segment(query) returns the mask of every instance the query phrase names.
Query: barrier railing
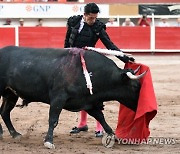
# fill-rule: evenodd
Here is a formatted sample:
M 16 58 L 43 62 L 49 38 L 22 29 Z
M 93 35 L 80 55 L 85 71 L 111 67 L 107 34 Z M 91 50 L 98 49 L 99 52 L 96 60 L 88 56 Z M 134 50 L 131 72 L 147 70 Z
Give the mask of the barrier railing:
M 180 28 L 176 27 L 156 27 L 154 36 L 152 36 L 150 27 L 140 27 L 108 27 L 107 32 L 114 43 L 121 49 L 128 52 L 161 52 L 159 51 L 166 52 L 180 52 Z M 66 31 L 66 27 L 17 27 L 10 26 L 6 27 L 0 27 L 0 47 L 11 45 L 31 47 L 38 47 L 38 48 L 42 47 L 63 48 Z M 95 47 L 101 48 L 105 48 L 103 44 L 99 41 Z M 155 42 L 153 47 L 151 44 L 152 39 Z M 153 39 L 150 38 L 153 37 Z

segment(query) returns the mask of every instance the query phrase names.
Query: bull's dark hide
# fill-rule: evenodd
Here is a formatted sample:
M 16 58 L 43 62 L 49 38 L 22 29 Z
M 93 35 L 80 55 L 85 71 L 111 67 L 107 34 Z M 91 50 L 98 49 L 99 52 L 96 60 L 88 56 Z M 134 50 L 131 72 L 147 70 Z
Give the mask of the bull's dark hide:
M 59 116 L 63 108 L 70 111 L 77 111 L 84 110 L 99 121 L 108 134 L 113 134 L 113 131 L 105 121 L 102 111 L 101 111 L 104 101 L 117 100 L 132 110 L 136 111 L 140 88 L 140 84 L 138 80 L 132 80 L 128 78 L 126 74 L 129 70 L 119 68 L 114 62 L 103 55 L 96 52 L 80 49 L 64 49 L 38 48 L 40 49 L 32 48 L 28 48 L 9 46 L 0 50 L 0 93 L 3 98 L 3 101 L 0 112 L 2 117 L 12 136 L 16 137 L 20 135 L 14 128 L 10 119 L 10 113 L 17 101 L 18 97 L 20 97 L 25 101 L 24 104 L 28 104 L 30 102 L 42 102 L 50 105 L 49 116 L 49 128 L 45 140 L 45 146 L 52 148 L 54 147 L 53 142 L 53 131 L 58 123 Z M 82 53 L 86 62 L 87 70 L 92 73 L 91 79 L 93 87 L 93 94 L 92 96 L 86 86 L 86 82 L 84 77 L 80 59 L 80 53 Z M 0 130 L 0 135 L 2 134 Z

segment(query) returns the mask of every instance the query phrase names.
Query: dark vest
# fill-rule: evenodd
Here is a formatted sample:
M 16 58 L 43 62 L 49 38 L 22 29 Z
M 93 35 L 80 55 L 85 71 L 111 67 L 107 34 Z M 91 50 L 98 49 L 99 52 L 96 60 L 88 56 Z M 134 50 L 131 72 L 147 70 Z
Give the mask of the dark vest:
M 80 33 L 78 31 L 82 17 L 83 16 L 75 16 L 77 17 L 70 21 L 69 25 L 71 25 L 71 33 L 69 39 L 69 43 L 71 47 L 77 47 L 81 48 L 86 46 L 95 47 L 95 45 L 99 38 L 97 34 L 98 34 L 98 30 L 99 32 L 103 27 L 104 24 L 98 20 L 95 22 L 93 26 L 89 26 L 88 24 L 84 23 L 84 25 Z
M 87 46 L 94 47 L 95 45 L 95 41 L 93 40 L 97 40 L 97 37 L 92 30 L 92 26 L 91 28 L 88 24 L 84 23 L 84 25 L 80 33 L 78 31 L 78 34 L 77 34 L 75 39 L 73 43 L 73 47 L 77 47 L 81 48 Z

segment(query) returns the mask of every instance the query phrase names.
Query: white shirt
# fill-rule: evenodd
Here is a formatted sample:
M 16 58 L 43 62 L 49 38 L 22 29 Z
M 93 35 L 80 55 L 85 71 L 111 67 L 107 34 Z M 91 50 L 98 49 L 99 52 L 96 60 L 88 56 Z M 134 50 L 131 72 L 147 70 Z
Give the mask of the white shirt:
M 80 22 L 80 28 L 79 26 L 78 32 L 80 33 L 83 28 L 84 24 L 84 18 L 82 18 Z
M 129 25 L 126 25 L 126 22 L 123 22 L 122 26 L 130 26 L 131 27 L 136 25 L 132 22 L 131 21 Z
M 170 26 L 169 23 L 165 22 L 161 22 L 157 25 L 160 27 L 169 27 Z
M 107 22 L 106 25 L 108 27 L 115 27 L 119 26 L 118 22 L 114 21 L 116 22 Z
M 178 23 L 174 26 L 179 27 L 180 27 L 180 23 Z

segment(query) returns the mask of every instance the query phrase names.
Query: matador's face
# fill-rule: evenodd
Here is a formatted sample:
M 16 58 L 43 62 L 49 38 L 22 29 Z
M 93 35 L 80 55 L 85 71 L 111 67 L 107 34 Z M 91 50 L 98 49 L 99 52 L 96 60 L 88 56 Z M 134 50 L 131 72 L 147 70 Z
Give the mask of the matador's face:
M 91 26 L 92 25 L 94 24 L 98 15 L 98 13 L 92 13 L 86 14 L 85 12 L 84 16 L 84 20 L 87 24 Z

